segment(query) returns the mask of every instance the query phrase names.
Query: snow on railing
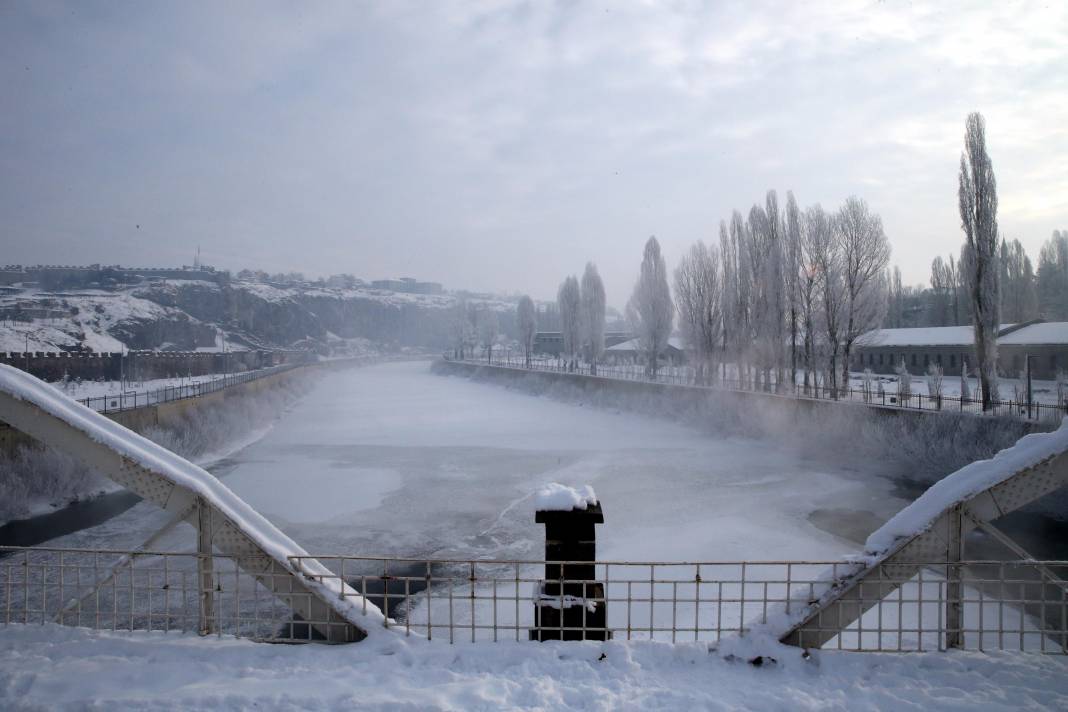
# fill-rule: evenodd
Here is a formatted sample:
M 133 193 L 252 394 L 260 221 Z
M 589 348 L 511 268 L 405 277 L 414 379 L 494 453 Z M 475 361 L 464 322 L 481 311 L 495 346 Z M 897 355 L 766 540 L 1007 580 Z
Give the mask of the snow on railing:
M 575 631 L 579 638 L 716 642 L 769 626 L 777 610 L 819 596 L 826 570 L 846 572 L 849 561 L 597 562 L 595 592 L 585 597 L 564 594 L 565 581 L 557 598 L 541 593 L 546 562 L 538 560 L 440 560 L 309 555 L 291 557 L 295 569 L 307 558 L 326 565 L 316 576 L 360 602 L 390 612 L 386 624 L 396 632 L 451 643 L 536 639 L 535 606 L 593 608 L 596 602 L 608 607 L 604 625 L 580 624 L 552 632 Z M 162 552 L 0 547 L 0 624 L 58 623 L 111 630 L 197 631 L 199 604 L 210 597 L 214 632 L 261 640 L 296 642 L 316 640 L 315 621 L 299 620 L 231 557 L 212 556 L 215 573 L 210 591 L 201 587 L 197 554 Z M 924 563 L 914 575 L 897 582 L 894 593 L 873 601 L 865 616 L 842 630 L 831 618 L 824 623 L 831 636 L 822 648 L 861 651 L 944 650 L 951 635 L 962 635 L 965 647 L 981 650 L 1021 650 L 1062 654 L 1068 652 L 1066 588 L 1035 575 L 1035 561 L 1022 561 L 965 561 L 942 564 Z M 951 579 L 963 586 L 960 629 L 950 629 L 943 613 Z M 1068 561 L 1040 562 L 1046 571 L 1068 575 Z M 131 557 L 110 576 L 112 565 L 124 556 Z M 888 568 L 884 573 L 889 581 L 896 575 Z
M 1068 403 L 1061 404 L 1007 400 L 992 401 L 984 412 L 981 400 L 948 395 L 934 396 L 915 393 L 907 395 L 861 388 L 834 388 L 821 384 L 760 383 L 756 380 L 725 377 L 718 373 L 700 380 L 694 367 L 663 364 L 654 375 L 641 364 L 614 365 L 598 364 L 593 368 L 584 363 L 569 366 L 557 359 L 536 359 L 528 364 L 521 355 L 496 356 L 491 359 L 473 357 L 460 359 L 445 354 L 443 359 L 477 365 L 587 376 L 602 378 L 683 386 L 725 391 L 759 393 L 809 400 L 827 400 L 858 403 L 886 408 L 933 412 L 953 412 L 977 415 L 1011 418 L 1024 421 L 1057 423 L 1068 414 Z
M 96 411 L 103 413 L 112 413 L 190 398 L 195 398 L 307 365 L 302 363 L 280 365 L 232 374 L 220 374 L 205 377 L 201 380 L 182 382 L 156 389 L 141 391 L 132 390 L 111 394 L 82 398 L 77 401 Z

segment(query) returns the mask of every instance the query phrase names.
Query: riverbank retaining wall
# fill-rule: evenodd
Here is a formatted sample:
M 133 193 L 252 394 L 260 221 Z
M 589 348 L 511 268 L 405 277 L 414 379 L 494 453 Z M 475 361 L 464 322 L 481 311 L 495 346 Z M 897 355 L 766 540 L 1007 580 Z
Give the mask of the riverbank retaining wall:
M 808 453 L 838 451 L 865 458 L 902 460 L 915 470 L 916 481 L 931 481 L 974 460 L 988 458 L 1030 432 L 1050 430 L 1051 424 L 1034 423 L 1010 418 L 896 408 L 853 402 L 807 399 L 769 393 L 723 390 L 674 384 L 633 381 L 593 376 L 441 360 L 433 364 L 435 374 L 455 375 L 567 401 L 666 418 L 719 435 L 766 438 L 795 449 L 802 458 Z

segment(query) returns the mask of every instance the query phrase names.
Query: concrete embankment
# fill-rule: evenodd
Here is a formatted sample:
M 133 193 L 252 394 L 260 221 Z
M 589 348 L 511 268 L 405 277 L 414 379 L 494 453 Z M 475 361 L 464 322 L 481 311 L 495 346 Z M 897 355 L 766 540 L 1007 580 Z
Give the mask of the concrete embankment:
M 138 433 L 144 434 L 150 430 L 180 426 L 182 422 L 198 412 L 213 408 L 232 398 L 254 395 L 270 389 L 311 372 L 346 368 L 373 362 L 375 359 L 337 359 L 306 364 L 217 390 L 192 397 L 147 405 L 114 412 L 106 413 L 107 417 Z M 36 441 L 0 421 L 0 456 L 14 456 L 20 447 L 36 447 Z
M 1008 418 L 985 417 L 942 411 L 921 411 L 830 400 L 807 399 L 769 393 L 712 389 L 675 384 L 634 381 L 559 372 L 539 371 L 475 363 L 439 360 L 432 366 L 435 373 L 462 376 L 538 394 L 601 407 L 615 408 L 673 419 L 719 434 L 764 437 L 795 446 L 802 451 L 841 451 L 873 458 L 891 458 L 908 463 L 917 481 L 929 482 L 974 460 L 989 457 L 1031 431 L 1050 429 L 1048 424 L 1035 424 Z

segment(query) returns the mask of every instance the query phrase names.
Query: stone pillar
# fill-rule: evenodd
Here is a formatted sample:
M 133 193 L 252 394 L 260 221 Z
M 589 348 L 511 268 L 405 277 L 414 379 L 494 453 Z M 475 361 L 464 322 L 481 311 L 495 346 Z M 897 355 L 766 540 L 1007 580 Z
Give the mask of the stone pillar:
M 534 605 L 534 628 L 529 632 L 530 640 L 606 640 L 612 637 L 606 626 L 605 584 L 594 580 L 596 575 L 596 542 L 595 525 L 604 521 L 600 503 L 566 511 L 542 510 L 536 511 L 535 522 L 546 524 L 545 579 L 536 585 Z

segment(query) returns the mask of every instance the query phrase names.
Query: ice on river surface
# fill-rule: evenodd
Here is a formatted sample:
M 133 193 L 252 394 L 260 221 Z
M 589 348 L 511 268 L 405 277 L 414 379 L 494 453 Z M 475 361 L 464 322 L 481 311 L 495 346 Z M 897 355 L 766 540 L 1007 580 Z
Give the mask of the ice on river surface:
M 665 420 L 562 402 L 460 378 L 432 374 L 424 361 L 386 364 L 325 374 L 263 439 L 243 450 L 230 462 L 223 481 L 310 552 L 421 557 L 539 558 L 544 534 L 534 522 L 534 496 L 547 482 L 594 486 L 606 519 L 599 528 L 598 553 L 600 559 L 689 560 L 831 558 L 859 550 L 859 546 L 815 527 L 807 518 L 815 510 L 866 511 L 885 519 L 905 504 L 891 495 L 892 483 L 857 466 L 815 461 L 774 442 L 711 435 Z M 74 536 L 80 544 L 136 545 L 157 519 L 142 506 L 98 528 Z

